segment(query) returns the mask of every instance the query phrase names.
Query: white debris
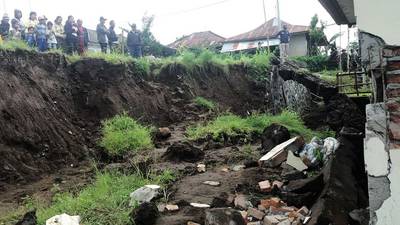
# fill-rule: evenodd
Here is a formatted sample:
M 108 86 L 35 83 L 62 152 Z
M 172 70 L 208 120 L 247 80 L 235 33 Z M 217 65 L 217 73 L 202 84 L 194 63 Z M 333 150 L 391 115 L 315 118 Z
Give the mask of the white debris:
M 210 205 L 206 204 L 196 203 L 190 203 L 191 206 L 197 208 L 210 208 Z
M 203 173 L 206 172 L 206 165 L 204 164 L 198 164 L 197 166 L 197 170 L 199 173 Z
M 304 139 L 301 137 L 296 137 L 278 145 L 260 159 L 259 161 L 263 161 L 267 162 L 267 166 L 274 167 L 278 166 L 287 159 L 288 150 L 289 151 L 297 152 L 304 144 Z
M 216 181 L 206 181 L 202 183 L 208 185 L 213 186 L 220 186 L 221 183 Z
M 67 214 L 60 214 L 62 215 L 57 215 L 51 218 L 46 221 L 46 225 L 79 225 L 80 221 L 80 216 L 70 216 Z
M 323 143 L 318 137 L 314 137 L 309 144 L 306 144 L 303 149 L 300 153 L 300 157 L 305 164 L 310 167 L 315 166 L 317 166 L 320 162 L 320 157 L 318 157 L 318 154 L 321 153 L 323 145 Z
M 307 169 L 308 168 L 301 159 L 302 158 L 296 157 L 290 150 L 288 153 L 287 161 L 286 163 L 291 166 L 295 168 L 295 169 L 299 171 L 303 171 Z
M 338 149 L 340 144 L 335 138 L 329 137 L 324 140 L 323 149 L 322 147 L 323 158 L 324 162 L 328 161 L 331 156 L 335 154 L 336 150 Z

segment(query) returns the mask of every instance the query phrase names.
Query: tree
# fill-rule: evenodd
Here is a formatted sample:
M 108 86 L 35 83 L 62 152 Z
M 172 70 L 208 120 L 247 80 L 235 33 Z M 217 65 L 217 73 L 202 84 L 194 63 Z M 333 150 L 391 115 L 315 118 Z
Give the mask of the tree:
M 149 16 L 145 15 L 144 15 L 142 19 L 142 25 L 143 23 L 142 32 L 143 50 L 143 54 L 146 55 L 152 55 L 158 57 L 164 56 L 168 56 L 174 54 L 174 50 L 171 49 L 165 46 L 158 42 L 154 36 L 151 31 L 151 28 L 153 24 L 155 18 L 154 15 Z
M 319 47 L 320 46 L 327 42 L 326 40 L 327 40 L 326 36 L 324 32 L 326 26 L 321 20 L 321 23 L 319 20 L 318 15 L 316 14 L 311 18 L 309 37 L 310 37 L 309 46 L 309 55 L 313 56 L 322 54 L 321 53 Z M 320 23 L 320 28 L 318 26 L 319 21 Z

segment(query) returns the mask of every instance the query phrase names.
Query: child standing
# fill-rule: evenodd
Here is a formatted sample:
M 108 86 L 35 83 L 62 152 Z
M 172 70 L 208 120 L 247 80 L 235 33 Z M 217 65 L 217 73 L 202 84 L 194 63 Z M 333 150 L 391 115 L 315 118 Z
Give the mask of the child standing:
M 34 27 L 30 26 L 29 28 L 28 26 L 28 32 L 25 36 L 25 39 L 28 45 L 33 48 L 34 47 L 36 46 L 36 38 L 35 31 Z
M 13 20 L 12 23 L 12 30 L 10 32 L 10 36 L 12 40 L 23 40 L 22 38 L 22 34 L 20 26 L 21 25 L 17 22 L 19 21 Z
M 46 39 L 47 31 L 46 19 L 43 15 L 42 17 L 39 17 L 39 23 L 36 27 L 36 36 L 37 46 L 40 52 L 43 52 L 47 50 L 47 37 Z
M 53 23 L 50 21 L 48 21 L 47 24 L 47 39 L 48 49 L 56 49 L 57 47 L 57 41 L 55 33 L 55 30 L 53 28 Z

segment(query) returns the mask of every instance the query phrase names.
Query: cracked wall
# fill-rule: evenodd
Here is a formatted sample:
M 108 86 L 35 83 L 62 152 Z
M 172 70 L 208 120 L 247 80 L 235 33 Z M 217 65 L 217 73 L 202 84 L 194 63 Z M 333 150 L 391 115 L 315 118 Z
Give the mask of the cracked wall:
M 386 46 L 383 50 L 381 54 L 383 58 L 382 65 L 385 65 L 385 99 L 384 103 L 380 103 L 368 105 L 366 109 L 367 116 L 365 146 L 365 157 L 366 169 L 368 176 L 370 211 L 370 225 L 390 225 L 397 224 L 400 219 L 400 213 L 397 212 L 400 207 L 400 47 L 390 46 Z

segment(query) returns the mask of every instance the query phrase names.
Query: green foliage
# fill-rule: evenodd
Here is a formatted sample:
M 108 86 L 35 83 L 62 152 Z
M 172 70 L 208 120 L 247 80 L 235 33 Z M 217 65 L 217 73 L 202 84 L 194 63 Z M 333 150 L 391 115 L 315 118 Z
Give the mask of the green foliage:
M 62 213 L 66 213 L 70 215 L 80 215 L 82 220 L 82 224 L 91 225 L 122 225 L 129 224 L 129 214 L 133 207 L 129 207 L 129 194 L 135 190 L 147 184 L 157 184 L 162 185 L 172 181 L 174 177 L 168 170 L 161 175 L 145 177 L 138 173 L 131 175 L 124 174 L 116 172 L 112 172 L 98 173 L 94 183 L 86 187 L 75 195 L 70 193 L 56 194 L 50 207 L 45 207 L 41 204 L 30 201 L 27 208 L 37 208 L 38 224 L 44 224 L 46 220 L 54 216 Z
M 325 70 L 318 73 L 318 74 L 320 78 L 334 85 L 336 85 L 337 80 L 336 76 L 339 71 L 337 70 Z
M 0 43 L 0 49 L 11 50 L 18 50 L 16 49 L 23 50 L 29 50 L 29 51 L 33 50 L 33 48 L 29 47 L 27 43 L 21 40 L 9 40 L 1 42 Z
M 319 21 L 318 15 L 314 15 L 311 20 L 310 25 L 310 30 L 309 34 L 310 38 L 309 53 L 311 56 L 320 55 L 320 53 L 319 46 L 324 43 L 327 39 L 325 34 L 324 31 L 326 27 L 326 25 L 322 22 L 320 23 L 320 27 L 317 26 Z
M 171 49 L 161 44 L 154 36 L 151 31 L 151 28 L 154 21 L 154 15 L 148 16 L 144 15 L 142 19 L 143 29 L 142 27 L 142 32 L 143 50 L 143 54 L 146 55 L 152 55 L 158 57 L 169 56 L 173 54 L 174 54 L 174 50 Z
M 113 155 L 121 155 L 129 151 L 138 151 L 152 148 L 153 146 L 151 135 L 151 129 L 147 127 L 141 125 L 136 121 L 130 117 L 127 114 L 117 115 L 114 117 L 103 122 L 102 133 L 103 136 L 99 145 L 103 147 L 107 150 L 107 152 Z
M 335 69 L 330 67 L 329 57 L 325 55 L 315 55 L 313 56 L 301 56 L 293 57 L 291 58 L 295 61 L 302 62 L 306 64 L 308 69 L 313 72 L 317 72 L 329 69 Z
M 202 107 L 203 107 L 207 109 L 212 110 L 216 108 L 216 104 L 212 101 L 206 99 L 202 97 L 197 97 L 194 99 L 194 103 L 199 106 Z
M 301 135 L 307 139 L 310 139 L 314 136 L 321 136 L 324 134 L 314 132 L 306 127 L 300 117 L 295 112 L 285 111 L 278 115 L 258 114 L 244 118 L 231 114 L 222 115 L 211 121 L 205 124 L 200 124 L 196 126 L 188 127 L 187 134 L 189 138 L 194 140 L 206 137 L 211 134 L 216 140 L 224 134 L 230 136 L 234 136 L 240 134 L 246 134 L 250 135 L 253 133 L 261 134 L 265 128 L 274 123 L 285 126 L 293 135 Z
M 241 54 L 220 54 L 208 49 L 205 49 L 193 51 L 186 49 L 181 49 L 176 56 L 162 59 L 161 62 L 162 67 L 165 67 L 178 64 L 183 66 L 187 71 L 189 73 L 209 72 L 211 70 L 217 70 L 221 72 L 228 73 L 230 66 L 237 65 L 242 65 L 248 69 L 249 75 L 253 76 L 256 80 L 265 80 L 266 78 L 267 71 L 270 67 L 270 55 L 265 51 L 258 51 L 255 55 Z

